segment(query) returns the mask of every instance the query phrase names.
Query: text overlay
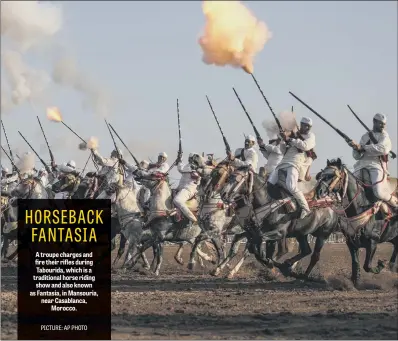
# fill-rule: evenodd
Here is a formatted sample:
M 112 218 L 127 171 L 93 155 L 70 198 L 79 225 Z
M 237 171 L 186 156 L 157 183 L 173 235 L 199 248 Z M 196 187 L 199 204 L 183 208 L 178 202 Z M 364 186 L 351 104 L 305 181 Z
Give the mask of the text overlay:
M 18 339 L 67 339 L 71 340 L 96 339 L 111 339 L 111 256 L 110 252 L 111 218 L 111 200 L 60 200 L 36 199 L 34 200 L 18 200 Z

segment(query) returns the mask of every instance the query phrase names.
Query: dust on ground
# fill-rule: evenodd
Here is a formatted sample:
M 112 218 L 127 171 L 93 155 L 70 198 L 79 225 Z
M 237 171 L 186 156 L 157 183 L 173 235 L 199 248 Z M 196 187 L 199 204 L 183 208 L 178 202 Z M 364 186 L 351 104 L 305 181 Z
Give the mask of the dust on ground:
M 235 279 L 215 278 L 208 274 L 214 266 L 207 262 L 202 270 L 198 264 L 192 272 L 174 262 L 173 257 L 178 248 L 167 245 L 160 277 L 155 277 L 146 271 L 132 272 L 114 271 L 112 275 L 112 339 L 398 339 L 398 275 L 387 270 L 377 275 L 362 272 L 362 281 L 359 289 L 354 289 L 350 281 L 351 259 L 345 244 L 325 244 L 319 264 L 315 269 L 311 282 L 292 277 L 286 278 L 260 266 L 253 258 L 249 258 L 244 264 Z M 16 339 L 17 308 L 16 277 L 15 264 L 2 267 L 1 317 L 2 339 Z M 383 244 L 378 247 L 374 260 L 391 258 L 392 245 Z M 308 257 L 294 270 L 299 274 L 309 262 Z M 183 258 L 187 262 L 191 247 L 185 246 Z M 361 250 L 360 257 L 363 265 L 365 251 Z M 152 258 L 148 252 L 148 260 Z

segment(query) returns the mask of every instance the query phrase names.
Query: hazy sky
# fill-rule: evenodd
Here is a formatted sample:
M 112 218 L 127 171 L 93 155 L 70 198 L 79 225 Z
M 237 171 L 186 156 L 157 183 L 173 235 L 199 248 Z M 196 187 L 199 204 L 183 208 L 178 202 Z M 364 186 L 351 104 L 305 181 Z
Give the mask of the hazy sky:
M 223 141 L 205 98 L 208 95 L 232 149 L 243 147 L 243 133 L 253 134 L 252 129 L 233 93 L 232 87 L 236 88 L 264 139 L 266 135 L 261 123 L 265 119 L 271 119 L 271 114 L 250 76 L 238 69 L 205 65 L 201 59 L 202 53 L 197 41 L 204 23 L 200 2 L 158 2 L 76 1 L 61 3 L 64 19 L 62 31 L 56 40 L 58 49 L 29 55 L 29 63 L 50 70 L 53 57 L 60 57 L 60 46 L 67 47 L 66 54 L 76 57 L 80 70 L 94 79 L 111 96 L 113 105 L 108 119 L 139 159 L 151 157 L 154 161 L 160 151 L 168 152 L 170 165 L 176 156 L 178 141 L 176 118 L 176 98 L 180 99 L 180 107 L 184 155 L 186 160 L 189 152 L 215 153 L 220 158 L 225 156 Z M 365 131 L 345 106 L 349 103 L 367 125 L 372 126 L 372 117 L 377 111 L 386 114 L 388 119 L 387 129 L 397 152 L 397 2 L 367 1 L 255 2 L 247 1 L 247 5 L 259 19 L 264 21 L 274 35 L 256 59 L 254 73 L 275 112 L 286 110 L 293 105 L 299 120 L 303 115 L 312 117 L 317 141 L 316 150 L 318 157 L 312 167 L 312 174 L 324 166 L 327 158 L 342 157 L 344 162 L 351 166 L 353 162 L 350 149 L 341 137 L 289 95 L 287 91 L 292 91 L 357 142 Z M 55 85 L 48 97 L 48 106 L 58 106 L 63 113 L 64 121 L 84 137 L 97 136 L 100 144 L 99 151 L 107 157 L 113 146 L 103 119 L 81 106 L 81 94 Z M 12 146 L 27 150 L 17 131 L 18 129 L 41 151 L 44 159 L 49 160 L 37 123 L 36 116 L 29 105 L 23 105 L 2 116 Z M 82 168 L 89 152 L 77 151 L 78 140 L 63 126 L 46 120 L 44 106 L 38 106 L 38 111 L 58 162 L 75 159 Z M 396 159 L 389 164 L 391 175 L 397 176 Z M 259 167 L 266 161 L 261 155 Z M 2 146 L 6 145 L 2 134 Z

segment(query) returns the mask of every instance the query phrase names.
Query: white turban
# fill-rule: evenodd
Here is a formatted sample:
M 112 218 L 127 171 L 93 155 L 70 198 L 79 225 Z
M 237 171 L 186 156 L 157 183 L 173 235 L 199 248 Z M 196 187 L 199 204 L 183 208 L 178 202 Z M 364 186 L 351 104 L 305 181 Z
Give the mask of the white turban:
M 310 126 L 312 126 L 313 123 L 311 118 L 307 117 L 302 117 L 301 122 L 302 123 L 306 124 Z
M 167 154 L 165 152 L 161 152 L 160 151 L 159 156 L 161 156 L 165 158 L 167 158 Z
M 387 121 L 387 119 L 385 115 L 378 113 L 374 115 L 373 119 L 380 121 L 384 123 L 388 122 Z
M 246 140 L 248 140 L 252 142 L 256 142 L 256 140 L 254 136 L 250 135 L 249 134 L 246 138 Z

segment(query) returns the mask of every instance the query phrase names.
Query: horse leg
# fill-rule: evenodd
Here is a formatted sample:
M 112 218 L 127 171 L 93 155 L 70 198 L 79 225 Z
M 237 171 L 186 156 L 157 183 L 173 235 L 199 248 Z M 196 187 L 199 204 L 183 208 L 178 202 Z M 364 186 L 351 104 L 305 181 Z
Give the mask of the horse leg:
M 153 254 L 153 258 L 150 266 L 150 270 L 154 272 L 156 267 L 156 265 L 158 254 L 158 242 L 156 242 L 156 243 L 152 245 Z
M 124 253 L 125 249 L 125 247 L 127 240 L 123 233 L 120 234 L 120 239 L 119 248 L 117 254 L 113 263 L 112 266 L 116 266 L 115 265 L 120 259 Z M 115 247 L 116 246 L 112 246 L 111 251 L 113 251 Z M 129 247 L 128 249 L 130 249 Z
M 179 264 L 182 265 L 184 265 L 184 262 L 181 255 L 183 251 L 183 248 L 184 246 L 182 242 L 177 244 L 179 244 L 179 247 L 175 255 L 174 256 L 175 261 Z
M 142 260 L 144 269 L 150 269 L 150 265 L 144 252 L 140 254 L 141 260 Z
M 7 258 L 8 251 L 10 244 L 11 243 L 16 240 L 18 240 L 18 231 L 19 230 L 15 229 L 10 232 L 4 235 L 3 252 L 4 261 L 6 262 L 11 261 L 17 256 L 18 252 L 18 245 L 17 243 L 17 247 Z
M 298 261 L 311 254 L 312 251 L 310 245 L 309 246 L 307 235 L 303 235 L 296 237 L 296 238 L 299 244 L 300 249 L 300 253 L 286 260 L 282 265 L 281 270 L 284 275 L 287 276 L 291 275 L 293 268 Z
M 325 242 L 325 239 L 322 237 L 317 237 L 316 240 L 313 253 L 312 254 L 311 258 L 310 263 L 307 268 L 304 275 L 307 279 L 308 278 L 315 265 L 316 265 L 320 258 L 320 254 Z
M 228 279 L 232 279 L 239 270 L 245 260 L 250 254 L 248 247 L 249 246 L 245 246 L 245 249 L 242 257 L 238 262 L 231 270 L 228 274 L 227 277 Z
M 277 242 L 278 242 L 278 254 L 282 247 L 284 246 L 281 246 L 281 240 L 277 241 L 271 240 L 267 240 L 269 241 L 266 241 L 266 258 L 268 259 L 272 259 L 273 261 L 273 257 L 275 252 Z
M 157 243 L 157 254 L 156 259 L 157 263 L 155 268 L 154 273 L 157 276 L 159 276 L 159 273 L 160 269 L 163 259 L 164 244 L 162 242 L 158 242 L 160 243 Z
M 389 263 L 389 268 L 391 272 L 394 272 L 397 260 L 398 252 L 398 238 L 396 238 L 390 243 L 392 243 L 394 247 Z
M 3 243 L 1 251 L 2 260 L 3 262 L 7 262 L 10 260 L 5 256 L 7 256 L 9 247 L 10 241 L 8 234 L 9 233 L 7 233 L 3 235 Z
M 200 235 L 196 237 L 191 250 L 189 262 L 187 267 L 188 267 L 189 270 L 193 270 L 194 266 L 196 262 L 195 258 L 198 247 L 201 242 L 207 238 L 205 235 L 201 234 Z
M 154 241 L 153 239 L 150 239 L 146 241 L 145 242 L 139 249 L 136 254 L 131 257 L 129 261 L 126 262 L 126 267 L 130 269 L 135 266 L 135 265 L 137 262 L 139 257 L 142 257 L 142 255 L 147 249 L 153 245 Z
M 383 262 L 379 261 L 377 266 L 375 267 L 371 267 L 372 262 L 377 246 L 378 243 L 372 239 L 371 239 L 366 247 L 366 253 L 365 260 L 363 268 L 365 272 L 369 272 L 375 274 L 379 274 L 384 267 Z
M 219 263 L 224 259 L 223 244 L 220 237 L 218 235 L 217 237 L 213 237 L 211 240 L 216 250 L 217 255 L 217 259 L 218 259 L 217 263 Z
M 234 237 L 228 254 L 218 265 L 211 273 L 211 275 L 216 276 L 220 275 L 219 274 L 228 263 L 237 255 L 239 248 L 239 241 L 243 239 L 246 235 L 245 231 L 244 233 L 234 235 Z M 246 244 L 246 249 L 248 249 L 248 244 Z
M 288 239 L 289 238 L 285 237 L 284 238 L 278 241 L 278 251 L 275 258 L 276 262 L 278 260 L 288 253 Z M 268 245 L 267 248 L 268 250 Z
M 352 261 L 352 272 L 351 279 L 355 287 L 357 285 L 360 279 L 360 271 L 359 254 L 359 250 L 353 243 L 353 242 L 348 239 L 347 239 L 346 243 L 349 249 L 351 255 Z
M 212 264 L 216 264 L 217 263 L 212 256 L 210 256 L 201 249 L 202 245 L 200 243 L 197 248 L 197 254 L 200 260 L 203 260 L 201 259 L 211 262 Z M 207 245 L 212 245 L 206 240 L 203 242 Z M 208 247 L 210 250 L 209 246 Z

